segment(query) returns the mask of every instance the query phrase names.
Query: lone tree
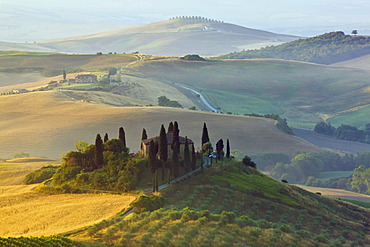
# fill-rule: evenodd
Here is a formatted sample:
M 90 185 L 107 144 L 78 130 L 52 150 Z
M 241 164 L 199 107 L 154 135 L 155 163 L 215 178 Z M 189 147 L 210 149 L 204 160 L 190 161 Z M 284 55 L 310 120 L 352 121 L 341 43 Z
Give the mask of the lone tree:
M 109 139 L 108 134 L 106 132 L 104 138 L 104 143 L 106 143 Z
M 358 34 L 358 30 L 352 30 L 351 34 L 356 35 Z
M 202 146 L 206 143 L 210 141 L 209 139 L 208 130 L 205 122 L 204 122 L 202 134 L 202 140 L 201 138 L 202 145 L 200 146 Z
M 126 143 L 125 132 L 122 126 L 121 128 L 120 126 L 119 131 L 119 139 L 121 140 L 125 147 L 126 147 Z
M 252 161 L 250 157 L 246 155 L 243 159 L 242 162 L 244 164 L 247 166 L 249 166 L 255 168 L 256 168 L 256 164 Z
M 103 167 L 104 160 L 103 157 L 103 143 L 100 134 L 97 134 L 97 136 L 95 142 L 95 167 L 93 168 L 98 169 Z
M 157 172 L 158 166 L 157 168 L 158 163 L 157 158 L 157 147 L 153 140 L 151 140 L 149 146 L 148 163 L 151 170 L 152 176 L 152 188 L 153 192 L 158 191 L 158 176 Z
M 160 132 L 159 141 L 159 148 L 158 152 L 159 154 L 159 159 L 161 162 L 160 167 L 162 167 L 162 182 L 164 179 L 164 164 L 166 163 L 168 154 L 168 148 L 167 137 L 165 129 L 163 124 L 162 124 Z
M 142 140 L 144 140 L 148 138 L 145 128 L 143 128 L 142 133 L 141 141 Z
M 189 172 L 190 170 L 191 164 L 190 149 L 189 151 L 188 139 L 186 135 L 185 139 L 184 154 L 184 167 L 186 172 Z
M 230 146 L 229 139 L 227 139 L 226 150 L 226 158 L 230 158 Z
M 63 80 L 66 80 L 66 76 L 67 76 L 65 69 L 63 69 Z

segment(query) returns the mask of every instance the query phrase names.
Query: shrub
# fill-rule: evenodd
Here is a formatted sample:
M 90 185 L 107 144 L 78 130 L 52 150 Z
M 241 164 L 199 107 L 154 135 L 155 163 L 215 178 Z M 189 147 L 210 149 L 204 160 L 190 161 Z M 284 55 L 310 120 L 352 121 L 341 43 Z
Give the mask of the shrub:
M 158 209 L 164 206 L 164 199 L 160 196 L 153 195 L 149 196 L 140 196 L 140 197 L 137 201 L 133 203 L 134 209 L 136 213 L 139 213 L 147 211 L 153 211 Z
M 26 176 L 23 182 L 23 184 L 31 184 L 40 183 L 46 180 L 51 178 L 55 173 L 58 167 L 54 166 L 46 166 L 48 167 L 43 167 L 27 175 Z

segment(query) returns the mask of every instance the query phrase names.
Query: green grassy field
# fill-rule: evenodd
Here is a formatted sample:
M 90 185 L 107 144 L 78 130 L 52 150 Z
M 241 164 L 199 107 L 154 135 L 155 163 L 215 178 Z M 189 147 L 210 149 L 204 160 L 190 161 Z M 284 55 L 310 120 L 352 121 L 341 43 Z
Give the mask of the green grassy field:
M 321 172 L 316 178 L 326 181 L 327 180 L 338 178 L 342 178 L 351 176 L 353 173 L 353 171 L 335 171 L 331 172 Z
M 189 86 L 205 95 L 212 105 L 220 107 L 222 112 L 231 112 L 240 114 L 251 113 L 276 113 L 288 119 L 290 124 L 304 126 L 313 126 L 316 122 L 321 120 L 322 115 L 330 115 L 362 105 L 370 104 L 370 98 L 366 91 L 370 84 L 369 77 L 369 72 L 354 69 L 323 66 L 312 64 L 278 60 L 236 60 L 230 61 L 212 60 L 204 62 L 193 62 L 170 59 L 151 61 L 141 61 L 132 65 L 130 69 L 134 72 L 140 72 L 145 76 L 155 79 Z

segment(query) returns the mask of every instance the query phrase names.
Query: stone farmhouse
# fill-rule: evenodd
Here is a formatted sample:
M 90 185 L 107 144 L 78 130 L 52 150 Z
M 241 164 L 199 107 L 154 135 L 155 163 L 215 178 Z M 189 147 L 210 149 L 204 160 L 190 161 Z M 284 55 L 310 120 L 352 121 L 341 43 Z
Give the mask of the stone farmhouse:
M 97 77 L 96 75 L 90 74 L 80 74 L 76 76 L 75 79 L 69 79 L 69 83 L 94 83 L 98 82 Z

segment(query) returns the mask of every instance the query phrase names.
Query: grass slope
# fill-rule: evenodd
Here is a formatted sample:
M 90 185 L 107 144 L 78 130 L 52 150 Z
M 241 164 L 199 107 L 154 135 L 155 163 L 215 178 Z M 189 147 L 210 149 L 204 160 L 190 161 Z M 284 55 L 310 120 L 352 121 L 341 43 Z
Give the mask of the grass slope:
M 74 149 L 73 142 L 82 140 L 93 144 L 97 133 L 103 135 L 108 132 L 109 138 L 118 137 L 118 128 L 124 126 L 128 145 L 132 151 L 139 151 L 142 129 L 145 128 L 149 136 L 158 136 L 161 123 L 166 125 L 171 121 L 178 121 L 181 129 L 180 135 L 186 135 L 195 142 L 196 147 L 199 146 L 203 122 L 207 123 L 211 141 L 215 142 L 221 138 L 229 138 L 232 149 L 237 148 L 244 153 L 273 152 L 293 152 L 299 150 L 318 151 L 318 148 L 293 136 L 285 134 L 274 126 L 274 121 L 258 118 L 226 115 L 171 108 L 153 107 L 116 107 L 73 101 L 61 92 L 39 92 L 19 95 L 0 96 L 0 136 L 2 140 L 0 147 L 0 157 L 8 157 L 16 153 L 25 152 L 35 156 L 59 157 L 60 153 Z
M 357 110 L 361 107 L 370 103 L 370 98 L 367 90 L 370 85 L 368 79 L 369 73 L 361 70 L 331 67 L 312 64 L 280 60 L 213 60 L 204 62 L 184 61 L 173 59 L 164 59 L 153 61 L 141 61 L 130 66 L 131 70 L 136 73 L 140 72 L 148 78 L 186 85 L 202 92 L 213 106 L 220 107 L 223 112 L 230 112 L 242 114 L 249 113 L 277 113 L 288 119 L 289 123 L 295 125 L 311 126 L 324 118 L 329 118 L 340 112 L 343 116 Z
M 206 169 L 201 174 L 171 186 L 162 191 L 161 195 L 165 198 L 166 206 L 156 211 L 136 214 L 126 219 L 116 218 L 114 220 L 102 222 L 90 227 L 86 231 L 70 237 L 77 240 L 84 240 L 91 243 L 115 244 L 119 245 L 140 246 L 152 243 L 156 246 L 232 246 L 237 245 L 264 246 L 365 246 L 370 243 L 368 226 L 369 222 L 370 211 L 347 203 L 308 192 L 297 187 L 279 182 L 237 162 L 225 162 Z
M 162 55 L 171 55 L 180 56 L 191 53 L 196 53 L 209 56 L 222 54 L 242 49 L 237 47 L 250 46 L 259 47 L 274 44 L 278 44 L 296 39 L 298 37 L 279 34 L 253 29 L 243 27 L 227 23 L 200 21 L 189 21 L 181 19 L 174 20 L 163 21 L 145 25 L 101 33 L 71 37 L 60 39 L 41 42 L 37 44 L 50 50 L 63 52 L 88 53 L 96 53 L 97 51 L 108 52 L 119 52 L 117 53 L 139 51 L 143 53 Z

